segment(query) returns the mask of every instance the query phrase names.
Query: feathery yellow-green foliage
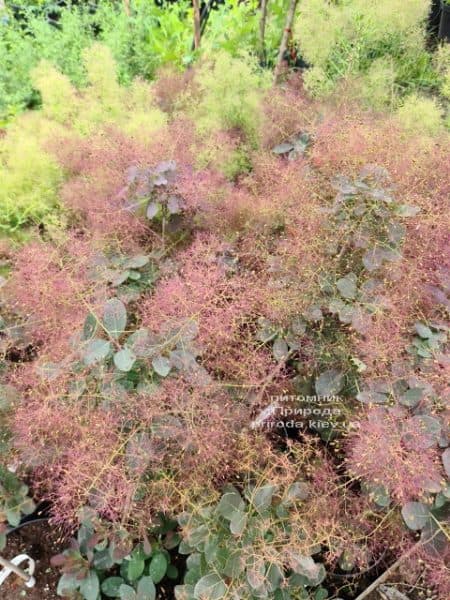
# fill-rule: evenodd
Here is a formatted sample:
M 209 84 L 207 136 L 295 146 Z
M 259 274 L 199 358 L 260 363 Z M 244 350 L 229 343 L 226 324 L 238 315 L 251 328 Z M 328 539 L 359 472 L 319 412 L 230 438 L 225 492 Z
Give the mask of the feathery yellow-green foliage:
M 84 53 L 84 63 L 89 84 L 81 90 L 76 90 L 67 77 L 59 72 L 48 61 L 43 61 L 33 70 L 32 79 L 42 98 L 42 110 L 21 115 L 13 126 L 9 127 L 7 134 L 0 144 L 0 228 L 10 232 L 32 222 L 50 218 L 57 219 L 58 187 L 63 177 L 62 171 L 46 149 L 49 142 L 60 137 L 68 138 L 88 135 L 102 127 L 113 125 L 129 135 L 143 141 L 148 141 L 151 135 L 166 124 L 168 118 L 156 105 L 150 84 L 137 80 L 129 87 L 121 87 L 116 79 L 117 68 L 109 49 L 99 44 L 95 44 Z
M 199 102 L 195 101 L 191 109 L 195 118 L 200 132 L 237 129 L 244 133 L 248 141 L 254 144 L 257 142 L 257 133 L 261 112 L 262 90 L 268 87 L 270 83 L 269 74 L 261 71 L 258 67 L 256 60 L 250 57 L 234 58 L 224 52 L 218 52 L 215 57 L 213 65 L 207 62 L 202 65 L 196 76 L 196 81 L 200 88 Z
M 442 108 L 434 98 L 428 98 L 414 93 L 408 96 L 398 110 L 397 115 L 398 119 L 403 127 L 407 132 L 428 135 L 436 135 L 442 128 L 444 112 Z
M 0 142 L 0 229 L 10 233 L 25 225 L 52 217 L 52 213 L 58 205 L 57 189 L 62 177 L 61 171 L 55 160 L 43 151 L 37 138 L 31 137 L 27 131 L 14 130 Z
M 43 99 L 43 114 L 49 119 L 62 123 L 68 128 L 81 135 L 88 135 L 101 126 L 114 125 L 132 135 L 145 137 L 166 124 L 166 116 L 155 104 L 150 85 L 142 81 L 134 81 L 130 87 L 120 87 L 117 78 L 117 66 L 108 47 L 95 43 L 83 53 L 84 65 L 86 70 L 88 83 L 87 87 L 76 91 L 67 78 L 46 62 L 41 63 L 33 72 L 33 80 Z
M 305 84 L 314 96 L 324 96 L 334 89 L 334 82 L 350 75 L 365 74 L 360 86 L 367 84 L 371 91 L 364 95 L 366 100 L 372 97 L 376 108 L 388 103 L 392 94 L 392 76 L 394 72 L 401 88 L 408 84 L 407 78 L 417 81 L 431 77 L 432 70 L 425 48 L 424 24 L 429 8 L 429 0 L 410 0 L 405 7 L 404 0 L 379 0 L 375 3 L 364 0 L 344 0 L 338 3 L 315 0 L 301 0 L 295 33 L 302 55 L 313 68 L 305 74 Z M 391 61 L 392 65 L 387 65 L 387 59 Z M 384 73 L 387 77 L 387 83 L 383 78 Z

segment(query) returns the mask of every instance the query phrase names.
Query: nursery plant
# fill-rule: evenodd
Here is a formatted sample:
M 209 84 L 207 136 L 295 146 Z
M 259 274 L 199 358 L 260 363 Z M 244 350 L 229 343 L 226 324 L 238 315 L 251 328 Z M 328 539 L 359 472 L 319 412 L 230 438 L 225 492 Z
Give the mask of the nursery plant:
M 64 537 L 62 551 L 53 562 L 63 572 L 56 592 L 63 597 L 151 600 L 170 587 L 178 600 L 275 598 L 319 600 L 344 594 L 353 599 L 392 575 L 408 595 L 418 586 L 442 599 L 448 596 L 449 414 L 447 386 L 449 285 L 448 242 L 448 134 L 442 126 L 443 101 L 408 94 L 396 114 L 374 114 L 347 97 L 340 103 L 314 100 L 297 77 L 280 74 L 276 87 L 256 56 L 221 50 L 204 56 L 188 72 L 164 71 L 159 82 L 125 81 L 110 50 L 98 43 L 80 52 L 81 87 L 48 62 L 38 64 L 31 75 L 42 100 L 42 109 L 19 115 L 0 138 L 4 197 L 0 223 L 13 240 L 1 246 L 0 308 L 1 440 L 5 439 L 5 469 L 0 472 L 0 511 L 13 527 L 39 500 L 49 501 L 51 522 Z M 345 62 L 361 40 L 357 76 L 370 71 L 373 43 L 383 58 L 401 43 L 382 10 L 348 2 L 323 6 L 348 36 L 348 46 L 332 51 Z M 404 34 L 416 40 L 423 4 L 418 3 Z M 322 56 L 327 81 L 336 82 L 328 47 Z M 430 115 L 419 132 L 413 117 L 424 108 Z M 304 3 L 305 19 L 318 4 Z

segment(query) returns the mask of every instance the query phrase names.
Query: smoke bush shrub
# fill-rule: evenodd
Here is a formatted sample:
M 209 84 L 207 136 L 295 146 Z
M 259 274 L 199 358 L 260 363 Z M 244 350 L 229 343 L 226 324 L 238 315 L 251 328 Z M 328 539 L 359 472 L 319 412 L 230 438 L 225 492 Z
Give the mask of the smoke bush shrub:
M 429 54 L 425 50 L 424 24 L 429 8 L 429 3 L 424 0 L 415 0 L 409 3 L 406 11 L 403 2 L 386 0 L 382 2 L 368 3 L 361 0 L 348 0 L 337 3 L 324 3 L 319 0 L 308 0 L 300 5 L 296 28 L 296 36 L 305 59 L 314 67 L 305 73 L 305 85 L 313 94 L 322 95 L 331 91 L 335 82 L 344 77 L 363 74 L 364 82 L 368 79 L 375 91 L 375 103 L 379 106 L 380 96 L 387 99 L 385 80 L 373 71 L 379 60 L 391 59 L 395 82 L 395 93 L 401 93 L 404 88 L 432 86 L 435 79 Z M 362 86 L 360 91 L 365 92 Z
M 398 118 L 401 124 L 408 132 L 417 133 L 422 133 L 432 135 L 438 133 L 442 125 L 443 110 L 435 99 L 431 98 L 421 97 L 416 94 L 413 94 L 405 98 L 401 106 L 397 111 Z
M 7 232 L 13 232 L 26 225 L 39 223 L 43 220 L 55 221 L 53 214 L 59 203 L 57 191 L 62 179 L 61 171 L 55 159 L 47 153 L 43 152 L 38 140 L 34 139 L 18 126 L 6 136 L 0 139 L 0 174 L 2 182 L 0 190 L 0 229 Z
M 297 81 L 289 82 L 286 92 L 266 90 L 253 66 L 219 55 L 216 67 L 203 65 L 187 79 L 173 83 L 180 100 L 170 104 L 162 91 L 138 82 L 123 90 L 112 76 L 115 67 L 107 51 L 99 49 L 105 71 L 88 56 L 86 88 L 75 93 L 67 80 L 51 70 L 49 79 L 64 92 L 65 104 L 46 87 L 45 65 L 35 72 L 49 106 L 40 114 L 21 119 L 23 132 L 54 157 L 65 177 L 60 196 L 66 231 L 41 228 L 40 238 L 5 256 L 12 274 L 0 282 L 3 321 L 0 325 L 1 374 L 22 398 L 11 417 L 12 445 L 23 466 L 28 468 L 34 496 L 52 499 L 52 517 L 67 530 L 78 527 L 82 508 L 125 528 L 134 541 L 142 540 L 159 513 L 189 513 L 180 519 L 185 551 L 191 554 L 182 593 L 200 597 L 213 568 L 224 578 L 223 551 L 239 554 L 241 571 L 225 582 L 240 598 L 267 590 L 269 564 L 278 565 L 274 587 L 289 579 L 293 597 L 309 594 L 324 573 L 339 570 L 356 575 L 379 560 L 392 561 L 415 542 L 402 518 L 413 503 L 446 511 L 448 467 L 446 385 L 446 314 L 449 292 L 447 250 L 448 134 L 443 130 L 428 143 L 402 130 L 395 118 L 362 113 L 351 102 L 332 107 L 307 101 Z M 339 416 L 322 431 L 312 419 L 292 431 L 286 421 L 294 409 L 323 410 L 304 399 L 337 397 Z M 133 106 L 145 121 L 158 104 L 167 106 L 166 125 L 148 135 L 130 134 L 126 108 Z M 248 149 L 249 171 L 227 179 L 222 168 L 233 152 Z M 237 85 L 243 107 L 229 115 L 224 97 L 237 106 L 232 79 L 239 72 L 248 77 Z M 234 485 L 238 510 L 223 515 L 225 485 Z M 291 484 L 303 497 L 283 506 Z M 18 132 L 11 128 L 1 143 L 10 144 Z M 334 590 L 331 576 L 323 586 Z M 223 591 L 216 572 L 213 584 Z
M 206 62 L 198 71 L 195 79 L 199 87 L 200 101 L 192 100 L 195 104 L 192 108 L 199 130 L 207 133 L 212 130 L 229 129 L 237 128 L 252 144 L 257 141 L 256 136 L 260 115 L 262 96 L 261 91 L 268 86 L 268 75 L 259 70 L 256 61 L 250 57 L 246 57 L 239 59 L 232 58 L 226 52 L 217 52 L 212 65 Z

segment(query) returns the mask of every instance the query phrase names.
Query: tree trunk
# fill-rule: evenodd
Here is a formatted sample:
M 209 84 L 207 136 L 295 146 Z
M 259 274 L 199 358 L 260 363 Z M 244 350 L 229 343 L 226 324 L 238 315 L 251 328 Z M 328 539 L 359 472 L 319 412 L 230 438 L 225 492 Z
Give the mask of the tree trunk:
M 200 0 L 193 0 L 194 20 L 194 48 L 195 50 L 199 49 L 200 45 L 201 37 L 201 29 L 200 6 Z
M 124 7 L 125 13 L 128 15 L 126 16 L 130 16 L 130 0 L 123 0 Z M 1 0 L 0 1 L 1 3 Z
M 260 29 L 260 60 L 263 65 L 265 65 L 266 61 L 265 35 L 268 7 L 269 0 L 261 0 L 261 6 Z
M 283 64 L 283 60 L 285 53 L 287 49 L 289 40 L 292 34 L 292 28 L 294 20 L 298 0 L 290 0 L 290 3 L 286 19 L 285 27 L 282 38 L 280 46 L 278 55 L 277 62 L 274 73 L 274 80 L 276 84 L 280 77 L 282 70 Z

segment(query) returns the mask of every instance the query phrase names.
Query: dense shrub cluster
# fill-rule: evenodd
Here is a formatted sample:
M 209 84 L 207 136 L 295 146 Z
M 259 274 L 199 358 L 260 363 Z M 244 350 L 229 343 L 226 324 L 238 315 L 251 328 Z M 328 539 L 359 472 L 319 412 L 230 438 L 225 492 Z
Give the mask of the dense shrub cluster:
M 86 86 L 88 78 L 82 59 L 84 51 L 96 41 L 108 46 L 117 63 L 119 82 L 128 85 L 134 78 L 153 79 L 160 68 L 168 65 L 179 70 L 194 63 L 201 56 L 211 57 L 220 51 L 233 58 L 247 54 L 260 57 L 261 62 L 269 69 L 275 64 L 288 3 L 284 0 L 268 3 L 263 49 L 260 37 L 261 3 L 255 1 L 214 3 L 204 27 L 201 49 L 193 50 L 192 5 L 187 1 L 160 3 L 137 0 L 130 2 L 107 0 L 63 6 L 49 2 L 12 2 L 6 0 L 0 23 L 0 118 L 6 121 L 26 107 L 36 107 L 43 99 L 31 73 L 42 58 L 57 68 L 78 88 Z M 431 51 L 426 35 L 430 0 L 410 0 L 407 9 L 401 1 L 384 0 L 375 4 L 357 0 L 326 2 L 319 0 L 305 0 L 298 8 L 298 16 L 284 59 L 308 67 L 304 74 L 306 88 L 315 96 L 324 97 L 336 90 L 340 94 L 344 85 L 346 94 L 377 110 L 402 106 L 404 97 L 410 122 L 414 124 L 414 114 L 434 128 L 441 123 L 440 114 L 448 109 L 448 54 L 444 46 Z M 443 106 L 435 106 L 428 101 L 429 92 L 441 92 Z M 226 63 L 218 61 L 218 69 L 226 68 Z M 202 4 L 202 20 L 208 12 Z
M 155 586 L 169 572 L 178 580 L 177 599 L 230 598 L 321 598 L 338 593 L 339 581 L 349 575 L 349 594 L 364 586 L 363 572 L 377 573 L 413 546 L 420 531 L 422 543 L 407 559 L 403 579 L 412 584 L 423 575 L 444 599 L 447 593 L 449 466 L 447 355 L 450 257 L 448 253 L 448 134 L 429 126 L 426 135 L 412 132 L 405 115 L 376 118 L 354 106 L 315 106 L 293 80 L 285 90 L 271 90 L 253 61 L 219 53 L 215 62 L 202 62 L 187 76 L 163 73 L 171 96 L 160 86 L 137 81 L 120 87 L 109 51 L 96 45 L 95 54 L 84 52 L 86 87 L 77 92 L 68 78 L 44 62 L 32 73 L 44 101 L 42 112 L 21 116 L 1 141 L 10 188 L 34 213 L 13 202 L 2 222 L 6 229 L 39 221 L 25 246 L 7 251 L 10 274 L 1 281 L 1 425 L 8 428 L 11 462 L 29 478 L 33 496 L 52 500 L 52 518 L 69 534 L 80 526 L 77 543 L 56 561 L 64 568 L 59 593 L 68 596 L 77 589 L 83 597 L 155 598 Z M 10 497 L 28 511 L 27 490 L 9 482 L 8 494 L 0 488 L 1 511 L 11 523 Z M 25 164 L 8 160 L 24 138 L 37 168 L 24 174 Z M 169 567 L 173 548 L 189 558 L 179 578 Z M 161 515 L 178 520 L 161 530 Z M 420 556 L 429 571 L 417 574 Z

